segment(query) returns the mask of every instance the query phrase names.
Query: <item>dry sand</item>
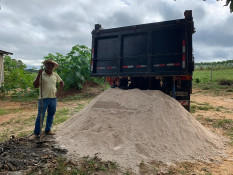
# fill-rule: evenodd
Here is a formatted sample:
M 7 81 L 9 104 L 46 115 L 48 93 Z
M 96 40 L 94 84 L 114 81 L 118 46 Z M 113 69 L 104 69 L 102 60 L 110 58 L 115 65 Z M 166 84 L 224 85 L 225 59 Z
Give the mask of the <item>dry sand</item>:
M 161 161 L 165 163 L 169 163 L 177 161 L 185 161 L 200 160 L 207 161 L 211 158 L 223 155 L 223 149 L 224 145 L 221 139 L 213 133 L 205 128 L 174 99 L 160 91 L 154 90 L 147 90 L 143 91 L 138 89 L 128 90 L 116 89 L 107 90 L 94 99 L 88 106 L 65 123 L 61 125 L 57 133 L 57 141 L 61 146 L 69 151 L 68 155 L 75 159 L 84 156 L 92 156 L 98 153 L 98 156 L 104 160 L 116 161 L 121 166 L 125 168 L 131 168 L 137 172 L 139 163 L 153 161 Z

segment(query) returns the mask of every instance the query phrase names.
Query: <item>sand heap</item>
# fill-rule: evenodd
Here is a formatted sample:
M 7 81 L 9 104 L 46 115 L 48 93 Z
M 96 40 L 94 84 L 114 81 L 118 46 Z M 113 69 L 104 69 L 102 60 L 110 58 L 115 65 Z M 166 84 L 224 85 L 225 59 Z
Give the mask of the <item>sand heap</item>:
M 222 150 L 223 144 L 219 138 L 211 132 L 206 129 L 174 99 L 160 91 L 154 90 L 146 90 L 144 91 L 136 89 L 130 90 L 108 89 L 96 98 L 83 110 L 61 126 L 57 134 L 58 143 L 68 150 L 71 157 L 92 156 L 97 153 L 99 157 L 105 160 L 117 161 L 121 166 L 134 169 L 141 161 L 147 162 L 154 160 L 166 163 L 175 161 L 196 160 L 206 160 L 222 154 Z

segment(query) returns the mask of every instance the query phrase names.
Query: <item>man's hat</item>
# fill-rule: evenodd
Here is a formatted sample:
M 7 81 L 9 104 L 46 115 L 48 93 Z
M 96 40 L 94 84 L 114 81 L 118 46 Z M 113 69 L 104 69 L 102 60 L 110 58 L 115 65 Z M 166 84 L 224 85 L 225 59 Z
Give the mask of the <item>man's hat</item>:
M 47 63 L 49 62 L 54 64 L 54 68 L 55 70 L 58 66 L 59 68 L 59 64 L 53 60 L 52 60 L 48 59 L 50 60 L 45 60 L 43 63 L 44 67 L 46 64 Z

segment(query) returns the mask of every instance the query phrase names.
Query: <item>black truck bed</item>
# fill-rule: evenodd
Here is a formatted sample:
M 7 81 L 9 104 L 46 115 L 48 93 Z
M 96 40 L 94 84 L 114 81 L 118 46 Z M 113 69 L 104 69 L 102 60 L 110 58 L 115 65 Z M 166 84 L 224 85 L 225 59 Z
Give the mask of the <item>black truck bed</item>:
M 147 76 L 157 76 L 192 75 L 193 68 L 192 43 L 192 35 L 194 30 L 192 17 L 189 16 L 184 19 L 180 19 L 168 21 L 131 26 L 108 29 L 102 29 L 101 25 L 97 24 L 92 32 L 92 52 L 91 75 L 92 76 L 110 77 L 108 76 L 117 77 L 128 76 L 132 77 Z

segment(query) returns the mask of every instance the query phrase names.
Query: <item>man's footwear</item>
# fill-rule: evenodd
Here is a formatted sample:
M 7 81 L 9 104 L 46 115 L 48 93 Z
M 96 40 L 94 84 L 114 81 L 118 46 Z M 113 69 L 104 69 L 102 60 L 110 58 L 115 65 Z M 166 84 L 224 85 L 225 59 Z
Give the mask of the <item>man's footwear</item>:
M 36 140 L 37 136 L 36 134 L 32 134 L 29 138 L 30 141 Z
M 49 131 L 47 132 L 46 130 L 45 135 L 55 135 L 55 133 L 51 131 Z

